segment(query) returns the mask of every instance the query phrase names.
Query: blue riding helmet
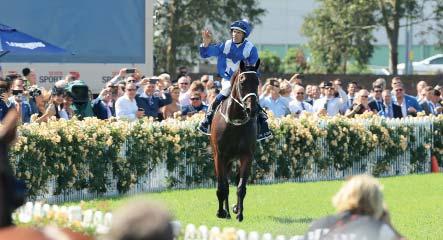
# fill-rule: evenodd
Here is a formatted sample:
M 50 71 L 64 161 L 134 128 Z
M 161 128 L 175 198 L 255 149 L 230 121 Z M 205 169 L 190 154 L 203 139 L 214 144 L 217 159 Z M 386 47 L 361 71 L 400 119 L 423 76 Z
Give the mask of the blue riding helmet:
M 247 38 L 251 32 L 252 29 L 251 26 L 248 21 L 244 20 L 239 20 L 234 22 L 233 22 L 230 27 L 231 31 L 232 30 L 236 29 L 241 31 L 245 34 L 245 38 Z

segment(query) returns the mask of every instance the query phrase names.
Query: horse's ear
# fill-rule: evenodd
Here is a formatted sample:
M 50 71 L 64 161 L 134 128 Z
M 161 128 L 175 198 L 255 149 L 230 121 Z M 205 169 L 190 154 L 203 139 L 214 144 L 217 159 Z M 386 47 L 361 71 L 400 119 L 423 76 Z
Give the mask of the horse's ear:
M 257 71 L 259 69 L 260 63 L 260 58 L 259 58 L 256 63 L 254 69 L 255 67 L 255 71 Z
M 240 71 L 243 72 L 246 70 L 246 66 L 244 61 L 240 61 Z

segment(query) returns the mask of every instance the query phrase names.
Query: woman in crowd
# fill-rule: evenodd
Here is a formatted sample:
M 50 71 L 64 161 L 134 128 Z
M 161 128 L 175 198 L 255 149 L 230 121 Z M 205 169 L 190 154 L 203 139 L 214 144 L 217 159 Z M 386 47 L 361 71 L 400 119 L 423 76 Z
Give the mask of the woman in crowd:
M 333 203 L 338 213 L 335 215 L 323 218 L 312 223 L 304 239 L 309 240 L 344 239 L 364 239 L 379 240 L 402 239 L 402 237 L 392 226 L 388 212 L 385 208 L 383 199 L 382 188 L 378 180 L 371 176 L 367 175 L 360 175 L 350 178 L 333 198 Z
M 179 99 L 180 93 L 180 88 L 177 86 L 179 85 L 173 85 L 169 87 L 169 91 L 171 95 L 172 101 L 173 102 L 163 107 L 161 111 L 162 111 L 163 117 L 165 119 L 174 117 L 174 113 L 179 112 L 181 109 L 181 107 Z
M 51 92 L 49 103 L 43 115 L 34 121 L 38 123 L 43 122 L 47 122 L 50 118 L 54 117 L 57 119 L 59 119 L 64 115 L 59 112 L 63 110 L 64 96 L 65 91 L 62 89 L 56 88 L 54 87 Z

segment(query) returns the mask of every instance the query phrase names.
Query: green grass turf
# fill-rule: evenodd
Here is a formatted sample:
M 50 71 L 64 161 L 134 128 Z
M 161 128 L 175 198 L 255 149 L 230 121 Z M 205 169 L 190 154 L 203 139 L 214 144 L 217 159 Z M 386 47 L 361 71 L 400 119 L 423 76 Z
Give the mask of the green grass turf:
M 332 197 L 342 185 L 343 181 L 330 181 L 326 182 L 290 183 L 267 185 L 252 185 L 248 186 L 245 202 L 244 221 L 240 223 L 235 220 L 235 215 L 231 212 L 232 220 L 219 219 L 215 217 L 218 204 L 214 189 L 181 190 L 142 194 L 135 197 L 147 198 L 162 201 L 170 208 L 174 215 L 184 226 L 188 223 L 199 225 L 226 227 L 233 227 L 250 231 L 257 231 L 261 233 L 269 232 L 274 235 L 281 234 L 288 236 L 303 234 L 311 221 L 335 212 L 330 201 Z M 427 174 L 385 178 L 380 179 L 384 188 L 384 196 L 391 214 L 393 224 L 399 231 L 410 239 L 443 239 L 443 174 Z M 108 211 L 124 204 L 130 197 L 86 201 L 83 208 L 93 208 Z M 236 200 L 236 189 L 231 186 L 229 199 L 231 207 Z

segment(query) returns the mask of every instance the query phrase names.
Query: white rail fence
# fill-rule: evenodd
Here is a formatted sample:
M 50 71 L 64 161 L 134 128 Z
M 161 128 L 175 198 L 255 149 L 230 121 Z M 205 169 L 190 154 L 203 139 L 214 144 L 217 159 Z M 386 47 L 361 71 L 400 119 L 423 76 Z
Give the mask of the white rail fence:
M 336 170 L 333 166 L 329 166 L 326 170 L 322 169 L 314 163 L 309 166 L 304 166 L 304 173 L 301 177 L 286 179 L 276 177 L 272 170 L 262 179 L 255 181 L 255 183 L 264 184 L 286 182 L 297 182 L 320 181 L 343 179 L 348 176 L 364 173 L 373 173 L 374 167 L 378 159 L 384 156 L 385 152 L 380 148 L 377 148 L 368 155 L 353 163 L 352 167 L 342 171 Z M 164 190 L 168 188 L 168 184 L 167 179 L 174 178 L 178 180 L 174 188 L 189 188 L 214 187 L 215 185 L 212 178 L 199 184 L 186 184 L 186 177 L 192 176 L 194 171 L 200 167 L 192 164 L 186 164 L 186 152 L 182 152 L 182 156 L 186 166 L 184 176 L 180 174 L 180 170 L 177 166 L 174 171 L 170 172 L 167 170 L 165 161 L 152 168 L 140 181 L 127 192 L 128 196 L 143 192 L 156 192 Z M 62 194 L 58 195 L 54 195 L 55 185 L 55 178 L 48 182 L 48 193 L 39 196 L 34 200 L 43 200 L 49 203 L 57 203 L 69 201 L 76 201 L 104 197 L 119 196 L 116 186 L 116 180 L 109 170 L 108 178 L 111 183 L 106 193 L 102 194 L 91 193 L 86 189 L 78 191 L 71 190 L 67 190 Z M 424 150 L 425 160 L 418 164 L 411 164 L 411 155 L 409 151 L 405 151 L 398 156 L 381 176 L 385 177 L 389 176 L 406 175 L 412 173 L 425 173 L 430 172 L 430 165 L 431 151 L 429 147 Z M 417 119 L 410 118 L 401 120 L 386 120 L 387 126 L 401 126 L 406 124 L 413 127 L 414 135 L 416 139 L 414 147 L 421 146 L 424 144 L 432 145 L 433 140 L 432 131 L 433 127 L 432 122 L 427 119 Z M 320 156 L 324 157 L 329 153 L 325 146 Z M 326 146 L 324 137 L 316 143 Z M 125 146 L 120 153 L 122 158 L 126 156 Z M 278 170 L 279 165 L 275 162 L 272 166 L 273 170 Z M 362 122 L 368 126 L 369 121 L 359 119 L 360 124 Z M 280 148 L 284 143 L 284 138 L 279 142 Z M 326 123 L 321 121 L 320 126 L 325 127 Z M 211 161 L 209 153 L 207 161 Z M 253 163 L 253 168 L 257 164 Z

